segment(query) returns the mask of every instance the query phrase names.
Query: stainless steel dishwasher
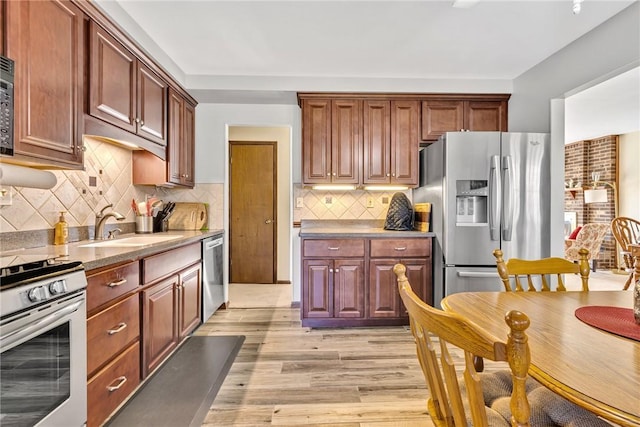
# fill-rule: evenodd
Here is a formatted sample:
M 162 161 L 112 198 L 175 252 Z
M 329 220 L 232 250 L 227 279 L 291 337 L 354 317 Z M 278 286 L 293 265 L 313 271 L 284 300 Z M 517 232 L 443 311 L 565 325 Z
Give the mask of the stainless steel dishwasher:
M 202 257 L 203 263 L 202 286 L 202 320 L 204 324 L 211 316 L 224 302 L 223 263 L 224 250 L 223 241 L 223 237 L 211 237 L 202 241 Z

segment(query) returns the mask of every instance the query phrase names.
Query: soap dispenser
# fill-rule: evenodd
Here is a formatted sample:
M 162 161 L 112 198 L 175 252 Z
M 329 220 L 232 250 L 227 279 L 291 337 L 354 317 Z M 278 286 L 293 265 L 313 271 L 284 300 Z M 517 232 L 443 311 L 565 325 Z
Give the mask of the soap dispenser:
M 64 214 L 66 212 L 62 211 L 60 213 L 59 221 L 55 224 L 54 229 L 54 244 L 59 245 L 68 244 L 68 225 L 65 219 Z

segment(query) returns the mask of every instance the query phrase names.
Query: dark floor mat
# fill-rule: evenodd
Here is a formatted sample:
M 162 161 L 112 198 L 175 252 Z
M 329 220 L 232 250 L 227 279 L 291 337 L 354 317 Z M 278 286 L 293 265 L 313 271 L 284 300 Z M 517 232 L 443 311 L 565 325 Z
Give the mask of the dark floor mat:
M 201 426 L 211 405 L 244 341 L 245 336 L 191 336 L 170 358 L 136 393 L 127 403 L 106 425 L 111 427 L 154 426 L 152 427 Z

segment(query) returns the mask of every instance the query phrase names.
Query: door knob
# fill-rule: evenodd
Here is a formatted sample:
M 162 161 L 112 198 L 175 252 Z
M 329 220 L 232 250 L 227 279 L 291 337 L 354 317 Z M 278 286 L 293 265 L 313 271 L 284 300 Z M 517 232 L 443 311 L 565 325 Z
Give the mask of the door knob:
M 265 224 L 270 224 L 274 222 L 275 222 L 275 221 L 271 219 L 267 219 L 266 221 L 265 219 Z

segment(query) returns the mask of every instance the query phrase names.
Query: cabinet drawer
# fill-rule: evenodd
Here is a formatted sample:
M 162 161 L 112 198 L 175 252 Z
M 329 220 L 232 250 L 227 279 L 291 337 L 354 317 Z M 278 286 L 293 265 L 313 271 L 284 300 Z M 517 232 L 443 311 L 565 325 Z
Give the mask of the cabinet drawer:
M 100 426 L 113 411 L 126 399 L 127 399 L 140 383 L 140 344 L 136 342 L 111 363 L 89 380 L 87 388 L 87 400 L 88 414 L 87 427 Z
M 329 257 L 333 258 L 340 257 L 363 257 L 365 253 L 364 239 L 320 239 L 316 240 L 304 240 L 303 247 L 303 257 Z
M 140 284 L 139 271 L 139 263 L 136 261 L 96 273 L 88 272 L 87 277 L 88 284 L 87 289 L 87 312 L 90 312 L 96 308 L 101 306 L 108 302 L 137 288 Z
M 144 282 L 146 284 L 176 272 L 201 260 L 201 243 L 199 242 L 193 244 L 148 257 L 143 260 Z
M 87 324 L 87 373 L 91 374 L 111 358 L 140 336 L 139 311 L 139 295 L 135 294 L 88 319 Z
M 390 257 L 394 258 L 403 257 L 429 257 L 431 254 L 431 239 L 422 239 L 411 238 L 407 239 L 372 239 L 370 243 L 370 257 Z

